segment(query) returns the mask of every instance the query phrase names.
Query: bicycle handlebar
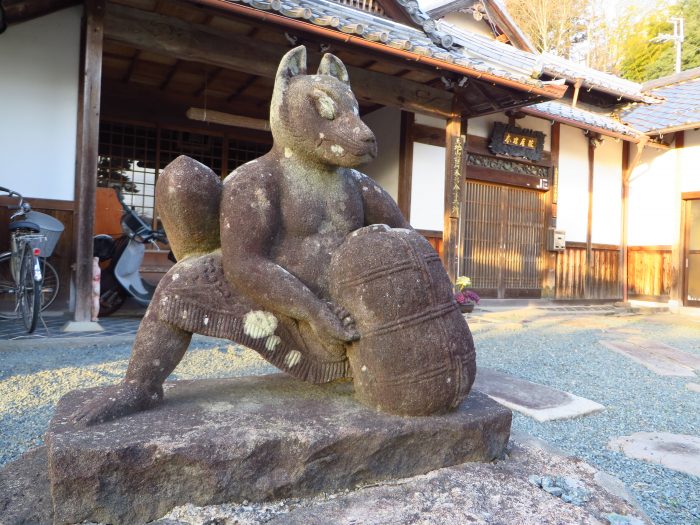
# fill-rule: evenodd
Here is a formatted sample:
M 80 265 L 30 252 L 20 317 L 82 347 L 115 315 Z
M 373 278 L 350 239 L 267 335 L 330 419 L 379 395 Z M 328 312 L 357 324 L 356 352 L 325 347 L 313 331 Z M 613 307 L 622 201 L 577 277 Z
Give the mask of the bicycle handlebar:
M 0 191 L 5 192 L 11 197 L 15 197 L 19 199 L 19 203 L 16 208 L 13 206 L 8 206 L 9 209 L 17 209 L 18 211 L 14 213 L 10 216 L 10 220 L 11 220 L 20 215 L 26 214 L 31 211 L 31 207 L 29 203 L 25 202 L 23 196 L 17 192 L 8 188 L 0 186 Z

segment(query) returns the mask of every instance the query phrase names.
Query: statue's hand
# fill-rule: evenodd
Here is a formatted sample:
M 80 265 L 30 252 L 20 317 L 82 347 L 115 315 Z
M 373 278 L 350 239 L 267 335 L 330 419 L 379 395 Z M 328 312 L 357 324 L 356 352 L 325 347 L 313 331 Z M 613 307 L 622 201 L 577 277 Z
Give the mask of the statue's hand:
M 347 311 L 340 307 L 331 303 L 327 303 L 321 309 L 316 319 L 310 321 L 310 325 L 318 337 L 323 341 L 332 344 L 336 344 L 339 342 L 346 343 L 358 340 L 360 336 L 355 326 L 355 322 Z

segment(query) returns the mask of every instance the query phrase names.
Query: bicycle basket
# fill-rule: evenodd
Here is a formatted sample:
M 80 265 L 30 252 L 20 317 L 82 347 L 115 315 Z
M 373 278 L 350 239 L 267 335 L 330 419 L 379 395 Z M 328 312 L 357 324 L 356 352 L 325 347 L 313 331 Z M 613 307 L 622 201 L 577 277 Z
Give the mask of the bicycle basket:
M 46 258 L 52 254 L 59 240 L 64 229 L 64 225 L 57 219 L 49 215 L 40 212 L 32 211 L 26 214 L 26 220 L 34 223 L 38 225 L 40 229 L 40 234 L 44 236 L 46 240 L 31 241 L 32 248 L 40 248 L 40 256 Z

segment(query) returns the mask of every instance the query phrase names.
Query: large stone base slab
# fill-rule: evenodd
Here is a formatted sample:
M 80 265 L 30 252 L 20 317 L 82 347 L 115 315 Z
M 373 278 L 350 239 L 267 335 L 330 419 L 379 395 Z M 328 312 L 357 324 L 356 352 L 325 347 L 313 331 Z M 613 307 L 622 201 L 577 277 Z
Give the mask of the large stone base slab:
M 112 524 L 145 522 L 159 517 L 175 506 L 190 503 L 201 505 L 248 500 L 259 501 L 329 492 L 384 479 L 406 477 L 469 461 L 490 461 L 502 453 L 509 439 L 511 412 L 479 392 L 472 392 L 457 410 L 446 415 L 414 418 L 387 415 L 362 406 L 353 399 L 351 383 L 314 386 L 280 374 L 268 376 L 166 383 L 166 400 L 159 408 L 82 430 L 75 430 L 68 417 L 81 404 L 95 395 L 100 389 L 70 392 L 59 403 L 47 434 L 49 469 L 55 523 L 72 523 L 88 520 Z

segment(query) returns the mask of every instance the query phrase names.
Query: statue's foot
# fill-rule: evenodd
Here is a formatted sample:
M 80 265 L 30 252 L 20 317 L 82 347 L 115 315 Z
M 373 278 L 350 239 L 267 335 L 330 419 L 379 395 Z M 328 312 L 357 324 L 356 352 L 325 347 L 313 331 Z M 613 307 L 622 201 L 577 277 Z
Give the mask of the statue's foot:
M 107 387 L 103 392 L 80 407 L 72 416 L 73 421 L 78 428 L 82 428 L 112 420 L 133 413 L 145 410 L 154 407 L 163 397 L 162 387 L 150 388 L 143 384 L 128 382 L 124 382 L 117 385 Z

